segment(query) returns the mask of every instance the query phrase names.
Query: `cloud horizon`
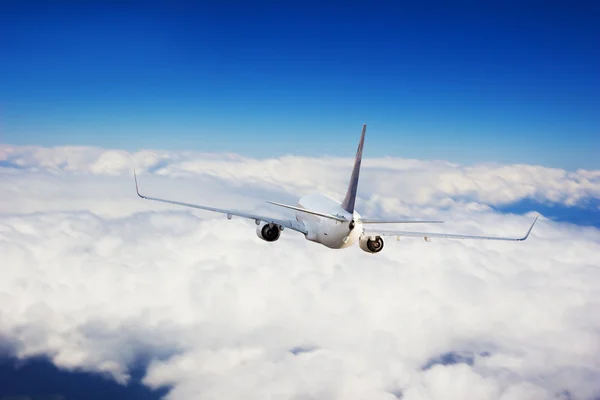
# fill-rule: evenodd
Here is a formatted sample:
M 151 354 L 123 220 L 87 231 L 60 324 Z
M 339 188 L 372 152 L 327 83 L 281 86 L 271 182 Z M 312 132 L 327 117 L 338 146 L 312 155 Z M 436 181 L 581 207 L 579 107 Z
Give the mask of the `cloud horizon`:
M 252 221 L 142 201 L 135 194 L 131 169 L 137 168 L 142 192 L 187 201 L 283 216 L 291 214 L 265 204 L 264 200 L 291 201 L 308 192 L 319 191 L 337 198 L 344 192 L 351 169 L 352 158 L 288 156 L 257 160 L 236 155 L 141 150 L 137 152 L 75 147 L 0 146 L 0 177 L 4 190 L 0 203 L 0 246 L 2 277 L 0 284 L 0 335 L 20 359 L 43 355 L 60 368 L 107 374 L 124 385 L 130 378 L 129 370 L 141 356 L 150 360 L 142 383 L 152 388 L 171 386 L 167 399 L 212 398 L 325 398 L 418 399 L 437 398 L 522 399 L 591 399 L 600 394 L 599 334 L 600 296 L 600 229 L 542 217 L 526 243 L 501 243 L 406 239 L 386 242 L 384 251 L 374 257 L 355 247 L 337 252 L 304 240 L 301 235 L 286 230 L 279 241 L 267 244 L 256 237 Z M 501 213 L 496 208 L 527 199 L 569 207 L 585 207 L 600 198 L 600 171 L 572 171 L 528 165 L 459 165 L 446 162 L 367 157 L 363 161 L 357 204 L 360 213 L 372 217 L 405 216 L 446 219 L 443 230 L 468 234 L 519 234 L 528 227 L 535 212 Z

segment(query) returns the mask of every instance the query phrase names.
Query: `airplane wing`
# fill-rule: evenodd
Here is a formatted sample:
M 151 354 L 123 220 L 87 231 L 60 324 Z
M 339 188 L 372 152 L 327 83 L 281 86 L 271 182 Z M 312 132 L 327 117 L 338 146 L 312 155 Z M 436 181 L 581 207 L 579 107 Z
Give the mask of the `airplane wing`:
M 361 218 L 360 217 L 359 222 L 363 224 L 388 224 L 397 223 L 401 224 L 410 223 L 444 223 L 444 221 L 436 220 L 382 220 L 365 218 Z
M 503 241 L 523 241 L 528 238 L 538 218 L 537 215 L 526 234 L 522 237 L 515 238 L 513 237 L 480 236 L 441 233 L 423 232 L 395 231 L 387 231 L 383 230 L 379 231 L 364 231 L 362 236 L 385 236 L 408 237 L 421 237 L 428 241 L 431 238 L 462 239 L 498 240 Z
M 158 198 L 142 195 L 139 191 L 136 173 L 134 172 L 134 177 L 137 195 L 143 199 L 177 205 L 226 214 L 229 220 L 232 216 L 236 216 L 255 220 L 257 224 L 261 221 L 281 226 L 307 235 L 307 230 L 302 222 L 294 220 L 283 220 L 275 218 L 257 215 L 239 211 L 222 209 L 208 206 L 187 203 L 165 199 Z

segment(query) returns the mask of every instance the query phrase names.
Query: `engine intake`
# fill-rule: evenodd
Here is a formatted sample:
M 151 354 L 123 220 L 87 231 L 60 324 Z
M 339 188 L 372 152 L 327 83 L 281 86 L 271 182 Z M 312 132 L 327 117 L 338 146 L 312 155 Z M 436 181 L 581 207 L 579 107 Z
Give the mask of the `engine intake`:
M 381 251 L 384 247 L 384 243 L 383 239 L 379 236 L 372 237 L 374 238 L 368 237 L 361 237 L 359 241 L 359 247 L 364 251 L 370 253 L 377 253 Z
M 268 242 L 272 242 L 278 240 L 280 236 L 281 229 L 278 225 L 265 223 L 266 222 L 261 222 L 256 229 L 256 233 L 259 238 Z

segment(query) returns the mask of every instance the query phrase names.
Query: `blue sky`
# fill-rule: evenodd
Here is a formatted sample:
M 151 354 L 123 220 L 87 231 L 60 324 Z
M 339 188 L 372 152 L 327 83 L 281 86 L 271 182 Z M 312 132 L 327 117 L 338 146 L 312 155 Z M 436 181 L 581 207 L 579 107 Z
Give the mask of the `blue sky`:
M 60 145 L 91 145 L 129 149 L 153 148 L 235 152 L 260 157 L 288 154 L 353 156 L 362 123 L 369 125 L 365 155 L 444 159 L 459 162 L 523 162 L 568 168 L 600 168 L 600 54 L 598 50 L 600 5 L 594 1 L 535 2 L 470 2 L 414 5 L 390 3 L 335 4 L 263 2 L 251 6 L 234 2 L 194 5 L 179 2 L 57 2 L 21 2 L 3 6 L 0 18 L 0 142 L 13 144 Z
M 131 371 L 132 379 L 127 385 L 121 385 L 107 377 L 75 370 L 71 371 L 59 369 L 44 357 L 34 357 L 23 361 L 0 353 L 0 399 L 45 400 L 72 400 L 85 398 L 90 400 L 119 399 L 158 400 L 166 395 L 170 388 L 162 388 L 153 390 L 140 383 L 146 368 L 146 365 L 134 366 Z

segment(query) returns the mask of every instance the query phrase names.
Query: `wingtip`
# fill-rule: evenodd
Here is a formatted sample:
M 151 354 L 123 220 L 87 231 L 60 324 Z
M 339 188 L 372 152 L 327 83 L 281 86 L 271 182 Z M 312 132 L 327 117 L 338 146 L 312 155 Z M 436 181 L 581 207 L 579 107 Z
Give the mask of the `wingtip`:
M 538 219 L 539 215 L 535 215 L 537 216 L 534 219 L 534 220 L 525 236 L 521 239 L 522 241 L 526 240 L 529 236 L 535 224 Z
M 137 178 L 136 170 L 135 169 L 133 170 L 134 174 L 134 178 L 136 190 L 137 195 L 141 198 L 143 198 L 145 197 L 140 194 L 138 185 Z
M 539 217 L 539 215 L 536 215 L 533 222 L 532 223 L 532 224 L 529 231 L 530 231 L 534 228 L 533 227 L 537 221 Z

